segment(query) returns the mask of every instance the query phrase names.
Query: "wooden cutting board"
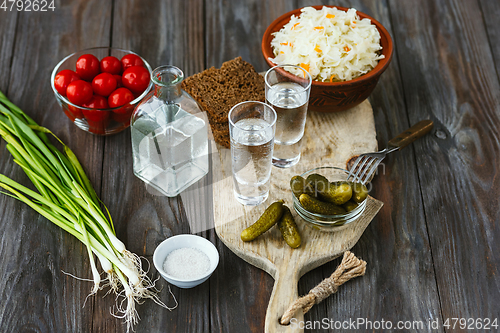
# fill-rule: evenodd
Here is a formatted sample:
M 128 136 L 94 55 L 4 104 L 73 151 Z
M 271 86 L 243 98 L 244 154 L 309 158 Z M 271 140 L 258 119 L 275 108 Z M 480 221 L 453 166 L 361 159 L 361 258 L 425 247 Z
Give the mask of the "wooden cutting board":
M 274 278 L 275 282 L 266 314 L 265 333 L 292 332 L 291 327 L 279 325 L 278 320 L 287 308 L 298 296 L 298 281 L 301 276 L 313 269 L 336 258 L 354 246 L 373 217 L 383 205 L 370 197 L 363 217 L 338 232 L 321 232 L 307 225 L 294 211 L 289 183 L 291 177 L 318 166 L 337 166 L 345 169 L 347 161 L 353 156 L 366 152 L 377 151 L 377 144 L 373 113 L 369 100 L 352 109 L 339 113 L 323 114 L 310 111 L 307 118 L 301 161 L 290 169 L 272 168 L 270 194 L 265 203 L 255 207 L 244 206 L 237 202 L 233 194 L 233 180 L 231 174 L 231 161 L 230 150 L 217 146 L 218 153 L 212 155 L 214 177 L 213 190 L 215 231 L 224 244 L 238 256 L 251 264 L 264 270 Z M 302 245 L 297 249 L 291 249 L 282 239 L 278 229 L 274 227 L 254 241 L 245 243 L 240 238 L 241 231 L 255 222 L 269 204 L 282 198 L 291 209 L 302 237 Z M 303 314 L 299 313 L 296 318 L 303 321 Z

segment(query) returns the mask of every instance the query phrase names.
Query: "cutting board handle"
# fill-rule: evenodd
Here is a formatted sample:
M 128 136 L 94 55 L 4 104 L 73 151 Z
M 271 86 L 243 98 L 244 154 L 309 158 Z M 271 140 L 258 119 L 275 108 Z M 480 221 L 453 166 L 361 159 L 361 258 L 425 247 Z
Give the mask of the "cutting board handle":
M 282 333 L 287 332 L 300 333 L 304 331 L 303 329 L 299 329 L 298 324 L 304 320 L 302 311 L 298 311 L 292 320 L 290 325 L 280 325 L 279 320 L 287 309 L 298 297 L 298 281 L 300 277 L 297 266 L 291 261 L 276 268 L 276 273 L 274 277 L 275 281 L 270 299 L 266 313 L 265 324 L 265 333 Z

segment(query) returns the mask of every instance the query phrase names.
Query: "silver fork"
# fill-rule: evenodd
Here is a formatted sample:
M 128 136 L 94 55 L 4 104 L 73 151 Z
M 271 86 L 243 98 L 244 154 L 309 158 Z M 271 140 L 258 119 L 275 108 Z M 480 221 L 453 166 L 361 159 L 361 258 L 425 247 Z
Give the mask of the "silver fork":
M 364 184 L 371 179 L 378 166 L 387 155 L 388 154 L 401 149 L 405 147 L 419 138 L 430 132 L 433 127 L 433 122 L 430 120 L 423 120 L 418 123 L 389 141 L 386 148 L 378 152 L 362 154 L 356 160 L 351 168 L 347 178 L 348 181 L 355 181 Z

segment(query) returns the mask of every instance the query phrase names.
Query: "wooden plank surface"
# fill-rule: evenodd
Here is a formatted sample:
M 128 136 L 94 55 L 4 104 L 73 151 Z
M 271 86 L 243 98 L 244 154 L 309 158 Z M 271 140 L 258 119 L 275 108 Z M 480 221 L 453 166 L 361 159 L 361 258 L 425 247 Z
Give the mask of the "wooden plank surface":
M 486 49 L 482 52 L 487 52 L 486 50 L 488 47 L 492 53 L 494 61 L 497 74 L 500 79 L 500 31 L 496 23 L 500 14 L 500 1 L 479 0 L 482 15 L 488 38 L 488 45 L 482 44 L 482 46 Z
M 500 90 L 500 35 L 495 25 L 500 9 L 498 1 L 481 0 L 473 1 L 424 0 L 418 3 L 407 1 L 342 0 L 321 2 L 356 8 L 376 18 L 390 31 L 395 43 L 395 57 L 370 98 L 374 111 L 378 140 L 381 147 L 392 137 L 423 118 L 429 118 L 437 124 L 433 134 L 385 160 L 385 172 L 375 178 L 373 196 L 384 202 L 384 207 L 352 251 L 368 262 L 367 275 L 341 287 L 338 293 L 316 306 L 305 316 L 306 320 L 365 318 L 372 320 L 423 320 L 456 317 L 500 317 L 499 267 L 498 189 Z M 283 13 L 298 7 L 318 3 L 311 1 L 225 1 L 221 0 L 155 1 L 72 0 L 55 2 L 56 12 L 0 12 L 0 89 L 37 121 L 51 129 L 76 152 L 97 191 L 111 210 L 119 235 L 131 250 L 150 259 L 156 245 L 169 235 L 190 232 L 189 223 L 201 221 L 210 225 L 213 221 L 210 176 L 180 197 L 170 199 L 152 194 L 132 173 L 129 131 L 107 138 L 94 137 L 79 130 L 62 114 L 50 88 L 50 71 L 63 56 L 88 47 L 107 45 L 132 49 L 145 57 L 153 67 L 163 64 L 177 65 L 190 75 L 240 55 L 261 71 L 268 70 L 259 48 L 261 37 L 268 24 Z M 75 332 L 124 332 L 125 328 L 120 320 L 109 315 L 112 298 L 90 298 L 82 309 L 91 284 L 64 275 L 61 270 L 83 277 L 90 277 L 87 255 L 79 243 L 21 203 L 2 195 L 0 205 L 0 331 Z M 213 230 L 201 233 L 215 243 L 220 253 L 220 264 L 209 282 L 191 290 L 172 289 L 181 306 L 171 313 L 149 301 L 138 307 L 141 320 L 136 329 L 141 332 L 263 332 L 265 311 L 274 282 L 270 276 L 238 258 L 219 241 Z M 338 259 L 305 275 L 299 282 L 299 293 L 304 294 L 332 272 L 339 263 Z M 0 146 L 0 172 L 26 185 L 30 182 L 13 163 L 2 142 Z M 164 281 L 160 280 L 162 300 L 171 304 Z
M 443 319 L 452 317 L 465 318 L 500 317 L 500 274 L 498 212 L 498 157 L 500 153 L 498 129 L 500 125 L 500 87 L 492 55 L 488 48 L 487 34 L 478 2 L 466 1 L 459 3 L 452 1 L 423 1 L 411 10 L 400 6 L 400 2 L 391 1 L 392 22 L 399 27 L 395 32 L 401 63 L 402 79 L 409 119 L 414 123 L 424 116 L 434 120 L 436 127 L 435 136 L 428 136 L 414 144 L 420 184 L 439 292 Z
M 295 5 L 289 1 L 271 1 L 265 2 L 256 0 L 246 1 L 228 1 L 217 0 L 207 2 L 205 12 L 206 68 L 214 66 L 219 68 L 223 62 L 239 56 L 253 65 L 258 72 L 264 71 L 268 69 L 260 50 L 261 38 L 269 23 L 281 14 L 293 9 Z M 273 279 L 266 273 L 246 263 L 231 252 L 217 239 L 217 247 L 220 253 L 220 261 L 219 266 L 210 282 L 211 286 L 210 300 L 211 332 L 264 332 L 265 314 L 273 286 Z
M 21 203 L 2 195 L 0 201 L 2 216 L 1 229 L 8 237 L 2 237 L 0 268 L 2 298 L 0 320 L 1 331 L 71 332 L 76 331 L 90 331 L 92 324 L 92 299 L 81 309 L 92 286 L 87 282 L 82 282 L 63 274 L 62 270 L 83 278 L 91 277 L 86 251 L 79 242 Z M 11 67 L 2 63 L 2 74 L 11 72 L 8 88 L 8 97 L 39 123 L 49 128 L 73 149 L 84 166 L 94 186 L 99 190 L 102 165 L 102 151 L 103 139 L 86 134 L 76 128 L 62 112 L 54 97 L 49 80 L 51 71 L 60 59 L 75 51 L 98 44 L 106 45 L 109 41 L 109 27 L 110 1 L 68 1 L 63 4 L 56 3 L 56 12 L 20 12 Z M 20 168 L 14 165 L 9 155 L 2 153 L 2 164 L 0 172 L 24 184 L 30 183 Z M 83 17 L 82 12 L 95 14 Z M 7 37 L 12 32 L 6 31 Z
M 366 228 L 383 205 L 383 203 L 372 198 L 368 199 L 364 213 L 355 221 L 325 232 L 302 221 L 293 208 L 292 193 L 290 189 L 290 180 L 294 175 L 301 174 L 320 165 L 343 168 L 351 158 L 362 153 L 376 150 L 375 128 L 372 108 L 367 100 L 347 112 L 330 114 L 309 112 L 302 145 L 301 162 L 289 168 L 273 168 L 271 173 L 269 197 L 264 204 L 255 207 L 243 206 L 234 198 L 230 150 L 218 145 L 219 154 L 213 155 L 214 173 L 219 173 L 222 180 L 214 185 L 214 201 L 219 203 L 214 209 L 215 229 L 219 237 L 229 249 L 247 262 L 269 273 L 274 278 L 274 285 L 266 311 L 265 332 L 273 333 L 280 332 L 303 332 L 292 327 L 279 325 L 278 320 L 292 302 L 299 297 L 297 289 L 300 276 L 338 257 L 354 246 Z M 283 240 L 278 228 L 273 228 L 252 242 L 243 242 L 240 237 L 242 230 L 257 221 L 269 204 L 283 199 L 295 218 L 302 240 L 301 246 L 296 249 L 290 248 Z M 326 170 L 318 172 L 332 181 L 342 179 L 342 174 Z M 294 320 L 304 320 L 302 313 L 297 313 Z
M 18 14 L 17 12 L 12 12 L 14 13 L 0 11 L 0 29 L 3 33 L 2 37 L 0 40 L 0 66 L 1 70 L 0 81 L 0 90 L 6 94 L 9 83 L 14 45 Z
M 191 233 L 182 200 L 179 196 L 175 198 L 155 195 L 133 174 L 130 129 L 119 134 L 106 138 L 103 167 L 102 199 L 109 207 L 118 237 L 124 241 L 128 249 L 152 262 L 153 251 L 160 242 L 170 236 L 182 233 Z M 203 70 L 203 4 L 201 0 L 179 1 L 151 1 L 132 0 L 115 2 L 113 21 L 112 46 L 132 50 L 145 58 L 153 68 L 167 64 L 176 65 L 189 75 Z M 207 283 L 193 289 L 185 290 L 172 286 L 172 290 L 180 304 L 172 313 L 149 300 L 137 308 L 141 319 L 136 328 L 138 332 L 187 332 L 209 332 L 209 284 Z M 114 299 L 110 298 L 96 304 L 93 326 L 95 332 L 122 332 L 126 329 L 119 320 L 109 316 L 108 308 L 113 305 Z M 160 295 L 164 303 L 173 305 L 166 282 L 161 278 L 158 282 L 158 287 L 163 289 Z M 194 206 L 207 207 L 204 202 L 189 202 Z M 193 194 L 189 199 L 197 199 L 208 197 Z M 154 278 L 159 276 L 152 266 L 150 273 Z M 197 188 L 191 188 L 190 192 L 196 192 Z M 201 185 L 199 191 L 206 191 Z
M 318 320 L 329 318 L 340 320 L 349 320 L 349 318 L 366 318 L 370 320 L 379 320 L 383 318 L 394 323 L 400 320 L 411 320 L 427 322 L 428 318 L 440 318 L 440 309 L 431 253 L 415 163 L 412 146 L 387 157 L 373 182 L 373 196 L 384 202 L 384 206 L 365 232 L 356 246 L 351 251 L 368 262 L 367 272 L 364 277 L 342 286 L 337 294 L 325 301 L 325 313 L 312 314 L 305 319 Z M 395 44 L 395 53 L 387 71 L 383 74 L 370 99 L 374 112 L 379 148 L 383 149 L 389 140 L 415 123 L 408 121 L 400 77 L 398 49 L 398 44 Z M 384 25 L 394 39 L 395 30 L 391 20 L 391 12 L 387 1 L 330 1 L 329 4 L 355 8 L 373 17 Z M 320 268 L 324 277 L 329 276 L 341 261 L 337 260 Z M 301 292 L 305 293 L 319 282 L 317 276 L 312 284 L 304 285 Z M 313 1 L 302 1 L 299 6 L 312 5 Z

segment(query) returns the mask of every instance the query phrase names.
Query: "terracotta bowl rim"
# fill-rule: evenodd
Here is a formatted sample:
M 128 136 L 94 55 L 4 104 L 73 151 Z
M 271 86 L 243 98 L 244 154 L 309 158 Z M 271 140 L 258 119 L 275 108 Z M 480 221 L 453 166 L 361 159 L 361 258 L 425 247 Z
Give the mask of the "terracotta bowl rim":
M 393 56 L 393 42 L 389 33 L 382 24 L 370 16 L 360 11 L 356 10 L 361 19 L 368 18 L 378 29 L 382 39 L 384 35 L 388 42 L 387 47 L 382 49 L 382 53 L 386 56 L 384 59 L 379 60 L 377 66 L 367 73 L 359 77 L 349 81 L 333 82 L 323 82 L 312 80 L 312 86 L 324 88 L 356 85 L 365 83 L 378 77 L 386 70 Z M 277 66 L 267 58 L 274 57 L 271 45 L 267 41 L 272 32 L 273 33 L 280 30 L 283 25 L 280 25 L 278 29 L 275 29 L 281 21 L 285 20 L 293 15 L 299 15 L 304 7 L 302 7 L 288 12 L 275 19 L 268 27 L 264 33 L 261 45 L 261 50 L 267 64 L 271 67 Z M 312 7 L 318 10 L 323 8 L 323 7 L 336 8 L 340 10 L 347 11 L 349 8 L 331 5 L 317 5 L 305 7 Z

